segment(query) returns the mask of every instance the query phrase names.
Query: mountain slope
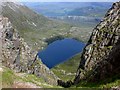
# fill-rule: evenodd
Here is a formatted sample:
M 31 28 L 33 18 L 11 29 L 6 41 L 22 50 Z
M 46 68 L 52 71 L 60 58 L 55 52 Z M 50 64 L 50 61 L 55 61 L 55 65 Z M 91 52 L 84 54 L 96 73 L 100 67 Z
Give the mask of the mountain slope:
M 71 26 L 65 23 L 62 23 L 58 21 L 49 20 L 49 19 L 43 16 L 36 13 L 30 9 L 25 6 L 18 3 L 18 4 L 11 2 L 5 2 L 4 4 L 3 2 L 2 9 L 2 15 L 9 18 L 15 28 L 19 30 L 20 36 L 22 36 L 29 45 L 31 45 L 31 47 L 36 48 L 37 46 L 37 51 L 39 48 L 40 50 L 42 46 L 43 47 L 48 43 L 44 42 L 45 37 L 46 38 L 49 38 L 50 37 L 54 34 L 59 35 L 60 31 L 61 33 L 65 33 L 69 31 L 71 27 Z
M 104 84 L 115 80 L 118 79 L 118 83 L 114 85 L 118 87 L 120 86 L 119 80 L 120 80 L 120 44 L 120 2 L 115 2 L 112 7 L 109 9 L 104 18 L 94 29 L 90 38 L 85 48 L 84 49 L 82 54 L 80 63 L 78 68 L 76 74 L 75 78 L 73 82 L 70 81 L 64 82 L 60 80 L 58 80 L 58 84 L 65 87 L 69 87 L 72 85 L 76 85 L 77 83 L 77 86 L 81 87 L 80 84 L 81 83 L 86 85 L 89 82 L 91 86 L 93 82 L 94 83 L 104 83 Z
M 61 88 L 61 87 L 53 85 L 51 85 L 47 83 L 46 83 L 44 79 L 40 77 L 37 77 L 36 75 L 24 73 L 22 72 L 17 73 L 14 71 L 8 68 L 3 66 L 2 68 L 2 72 L 1 70 L 0 73 L 2 73 L 2 77 L 3 76 L 1 80 L 2 84 L 1 83 L 3 89 L 4 88 Z
M 120 2 L 116 2 L 118 3 L 114 3 L 112 7 L 109 10 L 105 16 L 102 22 L 96 26 L 85 48 L 84 49 L 81 59 L 81 60 L 76 76 L 74 83 L 76 83 L 80 82 L 81 79 L 84 79 L 88 81 L 96 81 L 105 80 L 103 79 L 111 77 L 115 75 L 120 75 L 120 67 L 119 69 L 120 64 L 119 60 L 120 56 L 120 48 L 119 50 L 120 42 Z
M 74 56 L 67 61 L 66 61 L 63 63 L 61 63 L 57 65 L 51 69 L 59 78 L 66 81 L 71 80 L 73 80 L 75 75 L 76 75 L 76 69 L 79 65 L 80 60 L 79 62 L 81 56 L 79 52 L 78 54 Z
M 2 58 L 1 56 L 2 61 L 2 65 L 11 69 L 15 71 L 16 73 L 21 72 L 30 74 L 34 74 L 36 76 L 40 78 L 45 82 L 52 85 L 56 85 L 57 78 L 52 71 L 48 70 L 50 69 L 48 68 L 42 63 L 40 59 L 38 59 L 37 54 L 39 52 L 35 51 L 33 52 L 32 50 L 27 44 L 24 40 L 24 39 L 19 36 L 21 35 L 19 35 L 17 30 L 14 28 L 13 27 L 11 23 L 7 17 L 2 17 L 1 15 L 0 20 L 0 43 L 2 43 L 1 49 L 2 53 L 1 52 Z

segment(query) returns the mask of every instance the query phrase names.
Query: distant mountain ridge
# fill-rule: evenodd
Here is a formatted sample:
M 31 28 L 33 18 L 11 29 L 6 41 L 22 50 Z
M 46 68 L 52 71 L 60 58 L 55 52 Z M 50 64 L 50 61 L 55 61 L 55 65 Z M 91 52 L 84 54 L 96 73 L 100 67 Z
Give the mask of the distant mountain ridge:
M 87 26 L 92 27 L 92 28 L 98 24 L 103 17 L 107 10 L 111 7 L 112 3 L 110 2 L 76 2 L 78 3 L 74 2 L 48 2 L 40 3 L 42 2 L 36 3 L 24 2 L 22 3 L 29 7 L 36 12 L 41 14 L 51 19 L 62 21 L 66 22 L 72 25 L 74 25 L 78 27 L 82 27 L 83 25 L 83 29 Z M 85 19 L 81 18 L 84 17 Z
M 23 2 L 23 4 L 24 4 L 37 12 L 49 17 L 62 16 L 66 16 L 67 15 L 72 11 L 78 8 L 81 8 L 79 10 L 82 8 L 90 7 L 94 7 L 95 8 L 96 6 L 96 10 L 98 8 L 104 9 L 105 7 L 107 9 L 113 4 L 109 2 L 54 2 L 40 3 L 42 2 L 37 3 Z

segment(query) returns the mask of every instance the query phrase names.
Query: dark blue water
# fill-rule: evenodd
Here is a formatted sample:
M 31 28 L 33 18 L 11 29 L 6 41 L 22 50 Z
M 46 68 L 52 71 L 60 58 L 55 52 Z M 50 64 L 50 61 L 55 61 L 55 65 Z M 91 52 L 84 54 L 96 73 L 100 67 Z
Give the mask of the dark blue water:
M 76 40 L 67 38 L 68 39 L 58 40 L 56 41 L 48 45 L 48 46 L 45 50 L 41 51 L 39 51 L 38 55 L 40 59 L 41 57 L 42 62 L 48 67 L 51 68 L 58 64 L 63 62 L 67 60 L 71 57 L 80 52 L 81 52 L 85 45 L 85 44 Z

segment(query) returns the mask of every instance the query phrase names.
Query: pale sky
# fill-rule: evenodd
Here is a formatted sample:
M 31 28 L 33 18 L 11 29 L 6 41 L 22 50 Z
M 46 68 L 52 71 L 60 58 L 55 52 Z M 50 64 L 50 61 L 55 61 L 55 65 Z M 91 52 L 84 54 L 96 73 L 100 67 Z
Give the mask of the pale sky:
M 16 1 L 25 2 L 113 2 L 120 1 L 120 0 L 2 0 L 3 2 L 7 1 L 11 1 L 16 2 Z
M 33 1 L 46 2 L 113 2 L 120 1 L 120 0 L 19 0 L 22 1 Z

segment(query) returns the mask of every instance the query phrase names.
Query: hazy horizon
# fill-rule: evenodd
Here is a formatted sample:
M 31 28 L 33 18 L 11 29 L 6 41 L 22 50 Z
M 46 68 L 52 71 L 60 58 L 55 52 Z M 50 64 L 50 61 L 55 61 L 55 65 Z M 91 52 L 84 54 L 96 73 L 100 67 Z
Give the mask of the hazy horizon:
M 116 2 L 120 0 L 1 0 L 0 2 L 10 2 L 8 1 L 15 2 Z

